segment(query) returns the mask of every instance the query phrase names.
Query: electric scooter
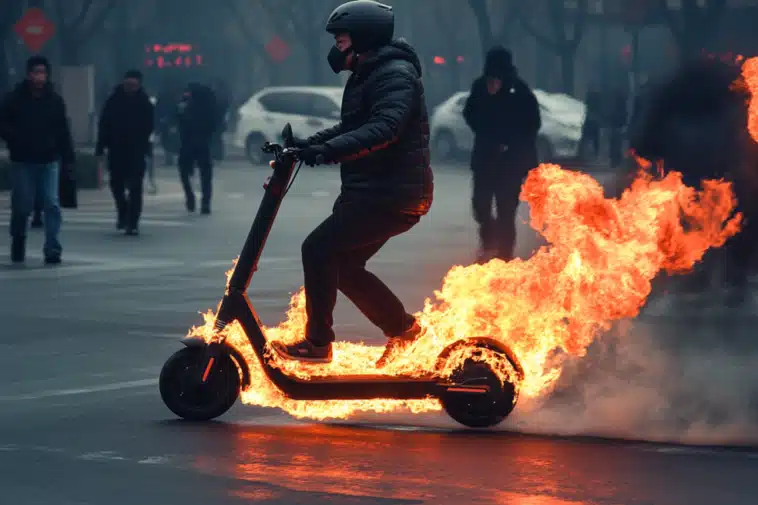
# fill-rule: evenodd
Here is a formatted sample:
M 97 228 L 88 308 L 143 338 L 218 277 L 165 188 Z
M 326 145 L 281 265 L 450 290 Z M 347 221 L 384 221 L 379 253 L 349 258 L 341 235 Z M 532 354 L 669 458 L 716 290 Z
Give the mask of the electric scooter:
M 242 327 L 268 379 L 287 397 L 294 400 L 352 400 L 393 399 L 402 400 L 438 398 L 449 416 L 464 426 L 479 428 L 494 426 L 506 418 L 514 409 L 518 396 L 518 388 L 524 372 L 512 350 L 499 341 L 489 338 L 467 338 L 447 346 L 438 357 L 436 370 L 422 376 L 372 375 L 346 376 L 318 376 L 307 379 L 291 376 L 272 364 L 270 352 L 266 352 L 268 343 L 257 316 L 246 293 L 280 206 L 300 167 L 291 127 L 287 123 L 282 132 L 283 145 L 267 143 L 262 147 L 263 151 L 273 155 L 273 174 L 265 185 L 264 195 L 228 284 L 215 318 L 215 328 L 220 331 L 236 320 Z M 245 360 L 239 351 L 223 341 L 207 342 L 201 338 L 188 337 L 182 341 L 186 347 L 173 354 L 162 367 L 159 383 L 160 394 L 166 406 L 179 417 L 190 420 L 207 421 L 222 415 L 235 404 L 242 388 L 250 386 L 250 373 Z M 443 376 L 440 372 L 453 352 L 464 350 L 467 357 L 454 371 Z M 491 360 L 476 359 L 477 353 L 486 353 L 516 373 L 506 380 L 496 373 Z

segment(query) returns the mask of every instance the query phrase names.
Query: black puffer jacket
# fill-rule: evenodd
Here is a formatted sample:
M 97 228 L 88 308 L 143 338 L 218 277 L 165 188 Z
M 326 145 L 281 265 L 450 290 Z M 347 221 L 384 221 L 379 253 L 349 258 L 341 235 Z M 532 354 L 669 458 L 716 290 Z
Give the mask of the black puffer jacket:
M 429 211 L 433 194 L 433 179 L 429 155 L 429 126 L 419 59 L 411 46 L 402 40 L 396 40 L 376 51 L 362 55 L 346 86 L 343 98 L 340 124 L 316 134 L 307 141 L 311 144 L 325 144 L 331 160 L 341 162 L 342 191 L 340 197 L 341 201 L 356 201 L 383 205 L 404 213 L 422 215 Z
M 54 161 L 61 161 L 68 164 L 73 163 L 75 157 L 65 104 L 63 99 L 53 88 L 51 84 L 46 85 L 39 95 L 33 94 L 28 83 L 24 80 L 12 91 L 8 93 L 0 106 L 0 136 L 7 144 L 11 161 L 22 163 L 50 163 Z
M 541 124 L 540 108 L 535 95 L 525 82 L 519 77 L 516 69 L 512 64 L 509 53 L 501 48 L 493 48 L 486 56 L 484 75 L 474 81 L 463 112 L 464 119 L 472 130 L 475 136 L 471 167 L 474 172 L 486 172 L 507 170 L 508 175 L 519 184 L 528 171 L 538 165 L 537 146 L 537 139 Z M 487 76 L 500 78 L 503 87 L 494 95 L 489 94 L 487 84 Z M 507 146 L 508 150 L 503 155 L 502 146 Z
M 131 155 L 143 156 L 149 152 L 150 138 L 154 128 L 154 108 L 147 93 L 142 88 L 131 94 L 124 91 L 123 86 L 119 85 L 114 90 L 107 100 L 100 118 L 96 151 L 96 155 L 101 155 L 106 147 L 110 154 L 120 157 Z

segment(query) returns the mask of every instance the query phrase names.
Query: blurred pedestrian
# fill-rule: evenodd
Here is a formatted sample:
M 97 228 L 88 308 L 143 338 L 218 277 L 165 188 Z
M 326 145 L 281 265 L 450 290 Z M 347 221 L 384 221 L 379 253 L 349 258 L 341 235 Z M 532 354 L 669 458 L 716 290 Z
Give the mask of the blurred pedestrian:
M 62 246 L 59 239 L 61 220 L 61 213 L 59 201 L 59 171 L 62 165 L 65 170 L 72 170 L 75 157 L 64 99 L 54 90 L 50 80 L 50 63 L 44 56 L 33 56 L 27 60 L 26 68 L 27 76 L 16 88 L 7 94 L 0 105 L 0 136 L 5 140 L 10 154 L 12 187 L 10 231 L 11 239 L 11 259 L 15 264 L 25 261 L 27 225 L 38 194 L 43 204 L 45 239 L 43 249 L 45 264 L 59 264 L 62 258 Z
M 170 166 L 174 164 L 174 155 L 179 151 L 178 129 L 176 113 L 177 105 L 179 98 L 179 92 L 172 85 L 166 84 L 158 95 L 155 105 L 155 117 L 157 125 L 157 132 L 164 154 L 164 166 Z
M 231 106 L 231 97 L 228 86 L 223 80 L 217 80 L 213 89 L 216 98 L 217 128 L 214 133 L 212 147 L 212 159 L 218 162 L 222 162 L 225 156 L 224 135 L 228 128 L 229 120 L 229 114 Z
M 651 90 L 631 146 L 639 155 L 652 161 L 662 161 L 666 169 L 681 171 L 685 184 L 697 188 L 704 179 L 726 179 L 733 182 L 739 209 L 745 217 L 742 231 L 726 243 L 724 251 L 709 253 L 705 266 L 687 277 L 684 286 L 688 292 L 701 293 L 713 285 L 713 258 L 725 256 L 724 271 L 726 303 L 731 306 L 739 306 L 747 300 L 748 282 L 758 243 L 758 148 L 747 132 L 747 97 L 744 91 L 733 85 L 739 78 L 739 68 L 719 61 L 705 60 L 692 62 L 675 72 L 672 77 Z
M 615 168 L 620 167 L 624 157 L 624 131 L 628 123 L 628 94 L 623 86 L 619 86 L 612 92 L 609 113 L 609 155 L 611 166 Z
M 487 53 L 483 76 L 474 81 L 463 112 L 465 120 L 475 135 L 471 164 L 473 175 L 473 194 L 472 198 L 474 218 L 479 225 L 480 243 L 479 261 L 483 262 L 495 257 L 508 260 L 513 259 L 516 236 L 515 218 L 518 207 L 521 184 L 527 173 L 538 164 L 537 136 L 541 126 L 541 118 L 537 99 L 526 83 L 519 77 L 510 52 L 502 46 L 496 46 Z M 492 209 L 493 198 L 496 205 L 497 215 L 493 218 Z
M 137 70 L 130 70 L 125 73 L 122 83 L 116 86 L 107 100 L 100 117 L 96 153 L 100 158 L 107 149 L 107 166 L 109 173 L 110 185 L 117 211 L 117 229 L 124 230 L 127 235 L 139 235 L 139 219 L 142 211 L 143 199 L 143 189 L 147 158 L 150 154 L 150 139 L 154 126 L 154 115 L 153 106 L 142 85 L 142 73 Z
M 600 153 L 600 139 L 602 112 L 602 95 L 595 85 L 588 90 L 586 97 L 586 107 L 585 118 L 582 127 L 579 154 L 582 160 L 596 159 Z M 588 154 L 588 147 L 592 147 L 592 158 Z
M 196 208 L 196 199 L 191 183 L 191 179 L 196 164 L 199 170 L 202 196 L 201 203 L 201 214 L 211 214 L 212 180 L 212 173 L 211 144 L 217 128 L 218 113 L 214 93 L 209 87 L 198 83 L 190 83 L 183 94 L 177 113 L 178 117 L 180 143 L 179 154 L 179 168 L 181 181 L 185 194 L 185 201 L 188 212 L 194 212 Z

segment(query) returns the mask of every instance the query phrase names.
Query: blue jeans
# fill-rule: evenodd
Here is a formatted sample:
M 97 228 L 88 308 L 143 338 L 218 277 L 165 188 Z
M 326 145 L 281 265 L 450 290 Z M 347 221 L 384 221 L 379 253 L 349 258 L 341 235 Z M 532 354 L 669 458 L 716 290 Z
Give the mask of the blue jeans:
M 10 236 L 16 239 L 24 239 L 26 236 L 29 217 L 33 210 L 36 198 L 41 197 L 44 216 L 45 240 L 43 251 L 45 257 L 55 257 L 60 256 L 62 249 L 59 239 L 59 235 L 61 223 L 61 212 L 59 202 L 59 167 L 57 162 L 46 164 L 20 163 L 13 162 L 11 168 L 11 182 L 12 186 L 11 205 Z

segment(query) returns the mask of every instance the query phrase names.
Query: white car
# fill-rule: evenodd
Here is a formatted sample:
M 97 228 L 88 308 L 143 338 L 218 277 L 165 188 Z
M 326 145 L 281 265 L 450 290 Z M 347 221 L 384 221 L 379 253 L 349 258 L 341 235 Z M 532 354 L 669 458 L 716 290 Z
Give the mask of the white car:
M 569 158 L 577 155 L 586 108 L 584 103 L 564 94 L 554 94 L 534 89 L 541 111 L 542 126 L 539 133 L 538 144 L 539 157 L 542 162 L 549 161 L 555 158 Z M 470 92 L 457 92 L 434 109 L 430 122 L 432 152 L 441 159 L 450 159 L 470 152 L 473 147 L 474 135 L 464 120 L 462 112 Z
M 252 164 L 265 164 L 266 156 L 261 150 L 261 145 L 265 142 L 279 142 L 282 129 L 286 123 L 291 123 L 295 136 L 303 138 L 310 136 L 323 129 L 333 126 L 339 122 L 343 88 L 339 87 L 267 87 L 254 94 L 239 110 L 239 117 L 233 142 L 236 147 L 244 149 Z

